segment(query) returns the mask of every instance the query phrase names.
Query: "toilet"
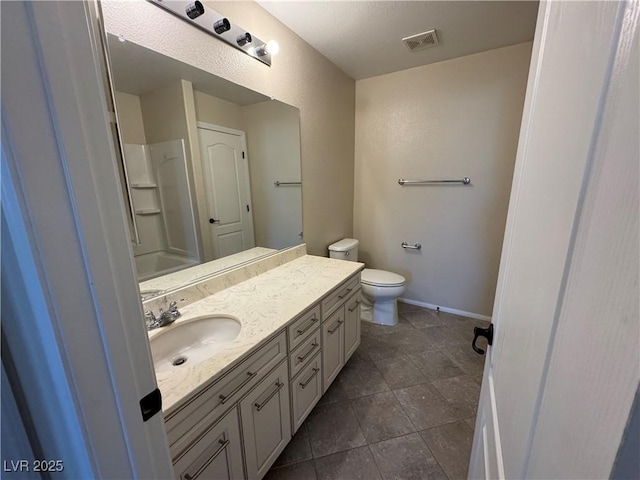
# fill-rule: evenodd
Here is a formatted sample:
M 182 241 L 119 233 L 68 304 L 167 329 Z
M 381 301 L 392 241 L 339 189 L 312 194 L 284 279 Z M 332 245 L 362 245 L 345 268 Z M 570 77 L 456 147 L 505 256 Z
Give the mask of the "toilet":
M 361 283 L 363 298 L 361 313 L 362 320 L 378 324 L 391 326 L 398 324 L 397 300 L 405 291 L 405 277 L 391 272 L 381 270 L 365 268 L 361 273 Z M 359 241 L 355 239 L 345 238 L 329 246 L 330 258 L 352 261 L 358 261 L 358 249 Z

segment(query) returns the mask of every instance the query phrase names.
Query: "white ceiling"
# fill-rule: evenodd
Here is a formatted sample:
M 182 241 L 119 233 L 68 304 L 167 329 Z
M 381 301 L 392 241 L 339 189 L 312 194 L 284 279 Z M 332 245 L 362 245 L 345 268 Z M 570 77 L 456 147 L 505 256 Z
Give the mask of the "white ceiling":
M 357 80 L 532 40 L 534 35 L 538 1 L 313 1 L 281 1 L 257 0 L 262 6 L 351 77 Z M 411 53 L 400 39 L 435 28 L 440 41 L 439 46 Z

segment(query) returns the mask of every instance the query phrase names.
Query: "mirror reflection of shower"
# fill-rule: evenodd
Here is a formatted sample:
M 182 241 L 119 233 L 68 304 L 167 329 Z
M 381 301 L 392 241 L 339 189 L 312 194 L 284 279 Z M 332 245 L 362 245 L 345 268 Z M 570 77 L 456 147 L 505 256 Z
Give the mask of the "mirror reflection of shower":
M 135 44 L 109 35 L 109 54 L 113 76 L 114 118 L 117 138 L 125 206 L 130 214 L 134 260 L 142 290 L 164 290 L 168 284 L 174 285 L 244 262 L 302 242 L 302 192 L 300 158 L 300 125 L 298 109 Z M 296 182 L 294 187 L 276 187 L 275 180 Z
M 188 178 L 184 141 L 180 139 L 147 145 L 143 144 L 124 144 L 124 157 L 130 184 L 140 243 L 134 246 L 134 256 L 139 279 L 143 280 L 166 274 L 199 263 L 198 249 L 194 215 Z

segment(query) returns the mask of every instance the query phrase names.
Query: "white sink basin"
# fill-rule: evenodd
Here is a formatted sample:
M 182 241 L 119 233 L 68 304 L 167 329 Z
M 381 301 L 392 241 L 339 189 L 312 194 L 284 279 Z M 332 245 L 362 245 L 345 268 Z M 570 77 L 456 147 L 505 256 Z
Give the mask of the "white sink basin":
M 191 366 L 213 356 L 224 348 L 226 344 L 234 340 L 240 332 L 242 323 L 236 318 L 224 315 L 211 315 L 181 322 L 173 326 L 160 328 L 157 333 L 150 340 L 151 351 L 156 371 L 163 372 Z

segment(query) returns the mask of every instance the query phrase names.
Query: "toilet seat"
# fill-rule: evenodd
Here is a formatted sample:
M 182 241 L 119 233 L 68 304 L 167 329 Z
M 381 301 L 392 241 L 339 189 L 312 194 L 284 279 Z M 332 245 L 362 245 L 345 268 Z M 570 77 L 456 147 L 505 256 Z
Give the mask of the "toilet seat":
M 402 276 L 388 271 L 373 269 L 364 269 L 361 273 L 361 283 L 364 284 L 379 287 L 395 287 L 405 285 L 405 278 Z

